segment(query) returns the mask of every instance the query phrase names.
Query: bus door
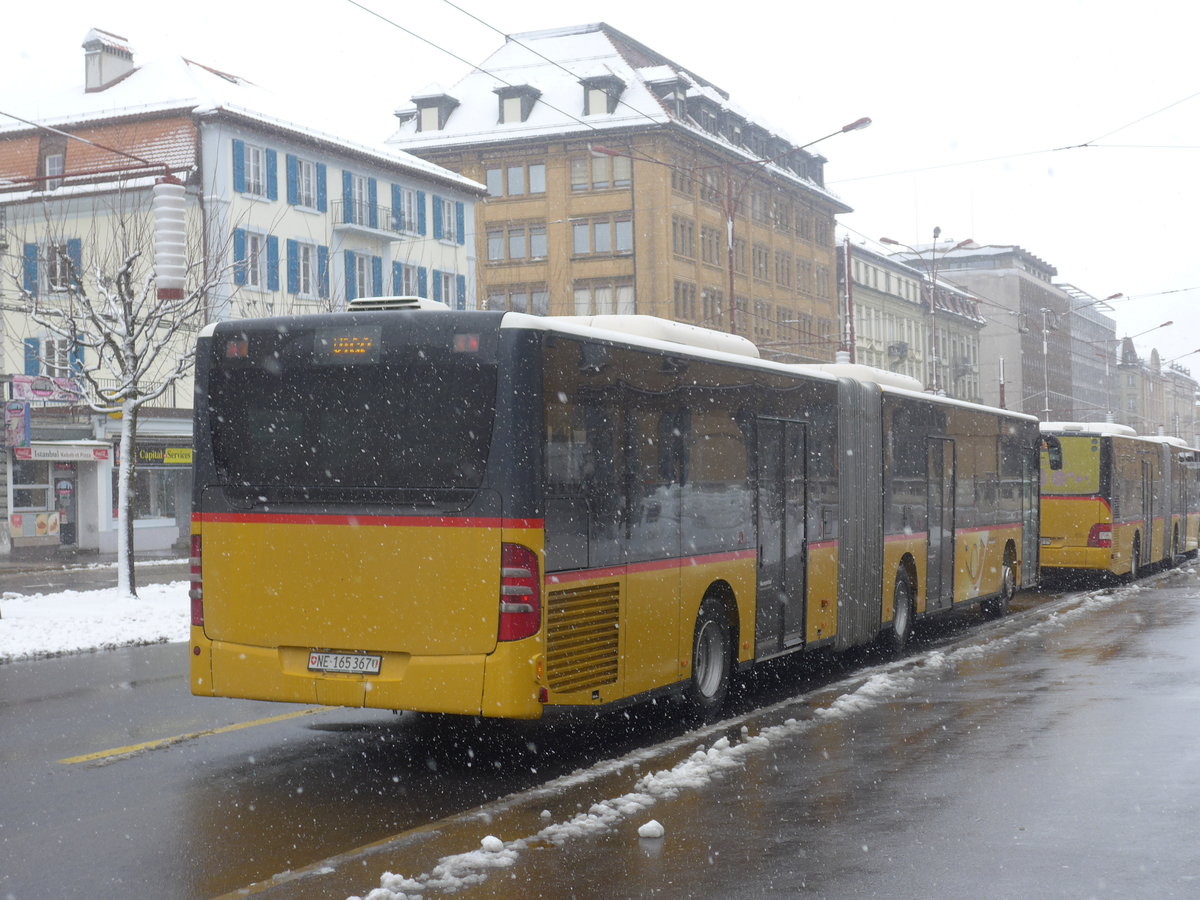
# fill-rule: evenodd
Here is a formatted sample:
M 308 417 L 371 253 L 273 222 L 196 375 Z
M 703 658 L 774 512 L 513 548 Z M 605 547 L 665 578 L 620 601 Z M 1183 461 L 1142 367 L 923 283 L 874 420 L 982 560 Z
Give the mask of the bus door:
M 803 644 L 805 635 L 806 559 L 806 435 L 804 422 L 759 418 L 757 432 L 757 461 L 758 583 L 756 623 L 756 655 L 760 658 Z
M 927 496 L 928 536 L 926 582 L 926 610 L 947 609 L 953 602 L 955 519 L 955 449 L 953 439 L 929 438 L 927 448 Z

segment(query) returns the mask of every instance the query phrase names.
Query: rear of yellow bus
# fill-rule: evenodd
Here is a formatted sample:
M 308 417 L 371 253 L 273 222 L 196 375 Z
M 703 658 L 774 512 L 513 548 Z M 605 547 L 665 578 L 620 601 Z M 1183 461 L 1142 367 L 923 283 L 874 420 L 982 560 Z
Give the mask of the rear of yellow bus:
M 538 425 L 524 413 L 532 387 L 511 380 L 534 366 L 501 365 L 520 337 L 501 338 L 499 314 L 421 310 L 357 313 L 224 323 L 206 329 L 198 344 L 195 428 L 197 459 L 193 502 L 191 688 L 198 695 L 521 718 L 538 717 L 545 697 L 540 643 L 542 522 L 528 516 L 530 488 L 513 480 L 529 476 L 529 466 L 499 465 L 530 446 Z
M 1106 439 L 1098 435 L 1044 434 L 1041 456 L 1041 495 L 1040 560 L 1042 569 L 1111 571 L 1113 550 L 1113 517 L 1110 503 L 1106 462 L 1110 451 Z

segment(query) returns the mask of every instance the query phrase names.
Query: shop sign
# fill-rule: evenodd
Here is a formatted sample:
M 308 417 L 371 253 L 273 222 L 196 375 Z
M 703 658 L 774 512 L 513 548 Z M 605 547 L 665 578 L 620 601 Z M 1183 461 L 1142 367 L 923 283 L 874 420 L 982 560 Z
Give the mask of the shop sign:
M 30 406 L 28 402 L 19 400 L 13 400 L 5 403 L 4 410 L 4 445 L 10 447 L 25 447 L 29 445 L 31 431 L 30 420 Z
M 25 447 L 14 447 L 12 451 L 15 459 L 26 461 L 103 461 L 111 458 L 108 446 L 60 444 L 35 444 Z
M 51 402 L 81 403 L 84 394 L 73 379 L 62 377 L 19 375 L 13 375 L 12 380 L 12 396 L 15 400 Z
M 164 468 L 187 467 L 191 466 L 193 461 L 193 449 L 189 447 L 175 447 L 159 444 L 137 442 L 137 466 L 143 468 Z M 119 465 L 121 458 L 121 446 L 119 442 L 115 446 L 115 464 Z

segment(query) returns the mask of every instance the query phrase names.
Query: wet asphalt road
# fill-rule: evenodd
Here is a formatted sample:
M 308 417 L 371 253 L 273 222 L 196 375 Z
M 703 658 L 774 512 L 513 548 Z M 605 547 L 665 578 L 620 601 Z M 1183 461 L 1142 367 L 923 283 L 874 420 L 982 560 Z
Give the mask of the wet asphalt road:
M 992 624 L 967 618 L 931 632 L 903 661 L 850 658 L 832 666 L 779 667 L 723 724 L 694 731 L 674 712 L 644 709 L 605 718 L 483 730 L 385 713 L 192 698 L 186 692 L 185 645 L 162 645 L 0 666 L 0 767 L 8 781 L 0 795 L 0 897 L 89 896 L 323 898 L 368 894 L 386 870 L 412 877 L 428 898 L 443 895 L 427 875 L 492 834 L 508 842 L 505 868 L 479 870 L 457 897 L 1107 897 L 1200 895 L 1200 857 L 1193 834 L 1200 798 L 1200 579 L 1191 570 L 1154 577 L 1140 586 L 1068 596 L 1025 595 L 1012 616 Z M 723 735 L 744 749 L 733 763 L 576 835 L 563 827 L 598 803 L 643 793 L 642 775 L 672 771 Z M 666 827 L 661 841 L 639 839 L 636 828 L 652 817 Z M 66 762 L 123 747 L 128 753 Z

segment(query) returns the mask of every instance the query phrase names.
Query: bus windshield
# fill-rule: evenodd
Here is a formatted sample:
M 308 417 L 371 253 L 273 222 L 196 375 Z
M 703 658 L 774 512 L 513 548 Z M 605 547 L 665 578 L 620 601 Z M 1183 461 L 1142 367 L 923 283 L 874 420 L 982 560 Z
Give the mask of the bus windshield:
M 438 355 L 426 360 L 383 361 L 370 365 L 334 366 L 293 361 L 275 373 L 264 367 L 221 365 L 210 381 L 209 412 L 215 468 L 227 486 L 253 488 L 263 495 L 259 500 L 304 499 L 367 499 L 372 495 L 389 496 L 389 489 L 421 492 L 476 489 L 482 481 L 494 417 L 496 367 Z

